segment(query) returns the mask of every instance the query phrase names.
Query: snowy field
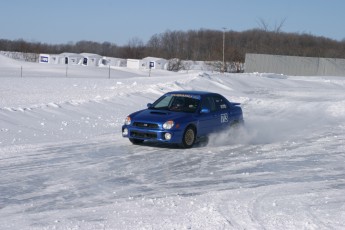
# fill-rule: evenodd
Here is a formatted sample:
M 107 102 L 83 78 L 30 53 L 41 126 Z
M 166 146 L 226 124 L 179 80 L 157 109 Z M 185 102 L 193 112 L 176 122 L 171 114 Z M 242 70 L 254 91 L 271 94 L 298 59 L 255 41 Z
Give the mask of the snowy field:
M 22 63 L 0 56 L 0 229 L 236 229 L 345 229 L 345 77 L 300 77 L 269 74 L 223 74 L 208 72 L 177 73 L 153 70 L 149 78 L 147 70 L 112 69 L 108 79 L 108 69 L 77 66 L 69 66 L 67 78 L 65 66 Z M 246 127 L 236 132 L 231 131 L 212 136 L 207 146 L 200 144 L 191 149 L 184 149 L 156 144 L 133 145 L 121 136 L 121 126 L 127 114 L 143 108 L 162 94 L 172 90 L 206 90 L 220 93 L 232 101 L 242 103 Z

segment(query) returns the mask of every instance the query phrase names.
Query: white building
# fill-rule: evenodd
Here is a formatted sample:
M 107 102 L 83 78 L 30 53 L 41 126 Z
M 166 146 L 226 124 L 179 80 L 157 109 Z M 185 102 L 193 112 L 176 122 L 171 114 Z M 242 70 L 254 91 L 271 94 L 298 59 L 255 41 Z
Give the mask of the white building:
M 39 57 L 38 61 L 39 63 L 54 64 L 59 64 L 59 55 L 53 54 L 40 54 Z
M 79 54 L 71 53 L 63 53 L 59 55 L 58 56 L 58 60 L 57 64 L 61 64 L 76 65 L 80 64 L 83 58 L 83 56 Z
M 122 67 L 126 67 L 127 65 L 127 60 L 125 59 L 109 57 L 103 57 L 100 61 L 99 66 L 105 66 Z
M 56 54 L 39 54 L 39 63 L 62 64 L 74 65 L 95 66 L 101 66 L 125 67 L 135 69 L 167 69 L 168 62 L 166 59 L 153 57 L 147 57 L 143 59 L 125 59 L 109 57 L 103 57 L 97 54 L 87 53 L 75 54 L 77 53 L 67 53 Z
M 147 69 L 166 69 L 166 64 L 169 62 L 166 59 L 153 57 L 147 57 L 143 59 L 142 59 L 140 63 L 140 68 Z
M 140 60 L 138 59 L 127 59 L 127 68 L 138 69 L 140 68 Z
M 102 56 L 98 55 L 99 54 L 85 53 L 84 53 L 79 54 L 83 57 L 82 60 L 81 64 L 87 66 L 99 66 L 100 61 L 102 60 Z
M 166 59 L 151 57 L 147 57 L 145 58 L 140 60 L 138 59 L 127 59 L 127 66 L 128 68 L 139 69 L 166 69 L 166 66 L 168 62 Z

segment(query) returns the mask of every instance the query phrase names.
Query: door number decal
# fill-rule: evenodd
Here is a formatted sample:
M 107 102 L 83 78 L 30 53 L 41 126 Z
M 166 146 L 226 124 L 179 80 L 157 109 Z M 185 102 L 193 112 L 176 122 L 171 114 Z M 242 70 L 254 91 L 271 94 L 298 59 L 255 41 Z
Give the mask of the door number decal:
M 225 123 L 228 122 L 228 114 L 226 113 L 222 114 L 221 115 L 221 123 Z

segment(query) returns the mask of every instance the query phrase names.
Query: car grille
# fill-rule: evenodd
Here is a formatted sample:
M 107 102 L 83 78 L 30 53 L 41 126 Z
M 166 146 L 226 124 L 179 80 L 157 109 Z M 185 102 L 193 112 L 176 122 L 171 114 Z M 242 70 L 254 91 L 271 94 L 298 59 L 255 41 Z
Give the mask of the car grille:
M 150 123 L 139 122 L 135 122 L 134 121 L 133 126 L 141 128 L 153 129 L 157 129 L 159 128 L 158 124 Z
M 152 139 L 157 139 L 157 134 L 155 133 L 148 133 L 135 131 L 131 131 L 131 137 L 141 138 Z

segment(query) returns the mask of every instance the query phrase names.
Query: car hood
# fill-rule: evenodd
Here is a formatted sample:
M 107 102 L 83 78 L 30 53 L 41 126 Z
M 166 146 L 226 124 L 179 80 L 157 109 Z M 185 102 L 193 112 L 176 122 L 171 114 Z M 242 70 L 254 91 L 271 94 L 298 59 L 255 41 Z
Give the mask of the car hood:
M 131 115 L 132 120 L 135 121 L 148 122 L 163 123 L 167 121 L 168 120 L 175 120 L 175 121 L 182 117 L 185 118 L 188 116 L 192 116 L 192 114 L 190 113 L 178 112 L 174 112 L 166 110 L 160 110 L 144 109 L 146 110 L 139 111 L 136 113 Z

